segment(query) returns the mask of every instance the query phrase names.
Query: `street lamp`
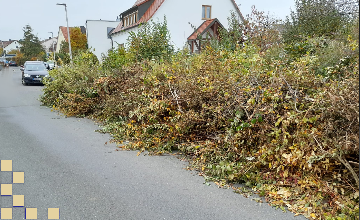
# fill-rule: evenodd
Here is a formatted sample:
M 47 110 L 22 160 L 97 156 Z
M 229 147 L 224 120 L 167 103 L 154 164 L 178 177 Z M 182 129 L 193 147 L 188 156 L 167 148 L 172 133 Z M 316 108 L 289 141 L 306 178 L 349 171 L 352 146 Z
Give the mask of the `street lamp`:
M 54 45 L 53 32 L 47 32 L 52 34 L 52 41 L 53 55 L 53 59 L 55 63 L 55 54 Z
M 68 38 L 69 48 L 70 60 L 72 64 L 72 54 L 71 47 L 70 34 L 68 22 L 67 11 L 67 7 L 65 3 L 59 4 L 58 2 L 57 5 L 60 5 L 65 6 L 66 18 L 67 26 Z

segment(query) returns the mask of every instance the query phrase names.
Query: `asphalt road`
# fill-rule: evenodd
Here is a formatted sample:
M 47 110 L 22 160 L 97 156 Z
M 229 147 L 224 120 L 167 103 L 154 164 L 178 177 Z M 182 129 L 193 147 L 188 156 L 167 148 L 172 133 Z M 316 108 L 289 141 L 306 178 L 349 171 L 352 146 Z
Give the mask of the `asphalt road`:
M 294 217 L 293 213 L 276 210 L 264 203 L 257 203 L 228 189 L 218 189 L 213 183 L 209 186 L 204 184 L 204 179 L 195 173 L 184 169 L 187 164 L 172 156 L 136 156 L 137 152 L 129 151 L 116 151 L 116 146 L 105 144 L 111 137 L 107 135 L 94 132 L 99 127 L 89 119 L 67 118 L 41 105 L 38 100 L 43 86 L 22 86 L 21 81 L 21 73 L 18 67 L 11 67 L 0 70 L 0 160 L 12 160 L 12 171 L 23 172 L 25 176 L 24 183 L 12 184 L 12 195 L 24 195 L 24 207 L 13 207 L 13 219 L 24 219 L 25 213 L 25 208 L 37 208 L 37 219 L 47 219 L 47 208 L 60 208 L 60 219 L 83 220 L 99 219 L 104 220 L 122 219 L 126 220 L 135 219 L 147 219 L 151 220 L 168 219 L 192 219 L 196 220 L 205 219 L 223 220 L 240 219 L 244 220 L 257 219 L 272 219 L 277 220 L 306 219 L 300 216 Z M 0 208 L 12 208 L 12 196 L 0 196 Z M 12 183 L 11 172 L 0 171 L 0 184 L 7 184 Z

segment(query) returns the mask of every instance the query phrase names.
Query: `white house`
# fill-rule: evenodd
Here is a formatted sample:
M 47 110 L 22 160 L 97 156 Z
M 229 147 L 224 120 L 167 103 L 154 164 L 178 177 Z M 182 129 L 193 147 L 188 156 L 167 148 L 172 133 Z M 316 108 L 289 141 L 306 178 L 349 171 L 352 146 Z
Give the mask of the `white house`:
M 58 37 L 55 51 L 57 52 L 55 53 L 59 53 L 60 49 L 61 42 L 64 41 L 68 42 L 67 27 L 60 26 L 59 29 L 58 33 Z
M 52 37 L 54 38 L 49 37 L 51 38 L 45 40 L 41 42 L 41 44 L 45 50 L 47 54 L 48 53 L 51 51 L 52 52 L 54 47 L 54 49 L 55 49 L 57 42 L 57 37 Z
M 193 52 L 200 51 L 200 43 L 197 39 L 198 35 L 206 36 L 209 34 L 214 37 L 218 37 L 218 28 L 223 27 L 228 28 L 228 18 L 233 10 L 240 20 L 240 21 L 244 21 L 244 19 L 235 1 L 235 0 L 173 0 L 137 0 L 133 6 L 133 7 L 125 11 L 120 14 L 120 24 L 112 31 L 110 35 L 114 43 L 121 45 L 125 44 L 131 31 L 135 32 L 139 29 L 139 24 L 152 20 L 156 22 L 162 22 L 165 15 L 168 27 L 171 37 L 171 43 L 178 49 L 182 49 L 187 46 Z
M 117 27 L 120 22 L 121 21 L 117 21 L 95 20 L 87 20 L 86 22 L 87 40 L 88 46 L 91 51 L 96 55 L 99 60 L 101 60 L 102 54 L 107 55 L 108 50 L 112 48 L 117 45 L 113 46 L 113 42 L 109 34 L 113 29 Z
M 12 50 L 20 50 L 20 48 L 22 45 L 16 40 L 10 40 L 8 41 L 3 41 L 4 47 L 3 49 L 8 53 L 9 52 Z

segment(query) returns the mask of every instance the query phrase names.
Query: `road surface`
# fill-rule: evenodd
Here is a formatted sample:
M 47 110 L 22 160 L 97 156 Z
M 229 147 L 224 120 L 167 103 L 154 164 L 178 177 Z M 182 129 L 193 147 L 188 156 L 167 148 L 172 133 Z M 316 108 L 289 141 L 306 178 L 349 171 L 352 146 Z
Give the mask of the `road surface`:
M 294 213 L 284 213 L 265 204 L 258 203 L 235 193 L 231 190 L 219 189 L 213 184 L 209 186 L 204 184 L 204 179 L 195 173 L 184 169 L 187 164 L 171 156 L 136 156 L 137 152 L 131 151 L 116 151 L 116 146 L 104 144 L 111 139 L 109 135 L 95 132 L 99 127 L 92 120 L 75 118 L 67 118 L 54 112 L 50 108 L 42 106 L 38 100 L 43 86 L 22 86 L 21 81 L 21 73 L 18 67 L 9 67 L 0 71 L 0 160 L 12 160 L 12 171 L 0 171 L 0 184 L 11 184 L 12 180 L 12 172 L 24 172 L 24 183 L 16 183 L 12 184 L 12 195 L 24 195 L 24 207 L 13 207 L 13 196 L 0 196 L 0 208 L 12 208 L 12 219 L 25 219 L 25 208 L 36 208 L 37 219 L 48 219 L 48 208 L 60 208 L 60 219 L 83 220 L 99 219 L 104 220 L 122 219 L 126 220 L 135 219 L 157 220 L 162 219 L 191 219 L 195 220 L 206 219 L 223 220 L 240 219 L 244 220 L 257 219 L 277 220 L 306 219 L 302 216 L 294 217 Z M 29 215 L 34 210 L 27 209 Z

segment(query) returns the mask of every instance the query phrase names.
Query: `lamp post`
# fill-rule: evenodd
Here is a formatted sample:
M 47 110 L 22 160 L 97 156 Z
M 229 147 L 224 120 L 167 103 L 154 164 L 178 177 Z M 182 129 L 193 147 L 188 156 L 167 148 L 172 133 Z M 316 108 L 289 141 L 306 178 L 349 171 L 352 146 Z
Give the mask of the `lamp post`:
M 53 55 L 53 59 L 55 63 L 55 56 L 54 43 L 53 36 L 53 32 L 47 32 L 52 34 L 52 39 L 53 43 L 52 41 Z
M 57 5 L 60 5 L 65 6 L 66 18 L 67 26 L 68 38 L 69 48 L 70 60 L 72 64 L 72 54 L 71 47 L 70 34 L 68 22 L 67 11 L 67 7 L 65 3 L 59 4 L 58 2 Z

